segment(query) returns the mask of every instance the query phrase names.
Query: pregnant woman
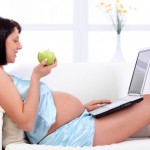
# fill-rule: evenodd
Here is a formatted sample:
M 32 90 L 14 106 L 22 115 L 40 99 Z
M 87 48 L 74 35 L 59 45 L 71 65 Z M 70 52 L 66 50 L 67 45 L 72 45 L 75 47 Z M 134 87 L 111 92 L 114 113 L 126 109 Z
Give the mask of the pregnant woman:
M 55 145 L 70 146 L 92 146 L 116 143 L 116 142 L 120 142 L 126 139 L 142 128 L 150 123 L 150 94 L 144 95 L 144 100 L 141 102 L 135 105 L 102 118 L 96 119 L 87 112 L 99 107 L 99 104 L 110 103 L 112 102 L 109 100 L 94 100 L 84 105 L 74 96 L 64 92 L 55 91 L 51 91 L 48 86 L 40 81 L 41 78 L 50 74 L 53 68 L 57 66 L 57 58 L 53 65 L 46 66 L 46 59 L 33 68 L 33 71 L 30 80 L 26 80 L 7 73 L 4 69 L 4 66 L 10 63 L 14 63 L 17 54 L 22 48 L 19 38 L 21 31 L 21 27 L 18 22 L 10 19 L 0 17 L 0 105 L 15 124 L 25 131 L 30 143 L 39 144 Z

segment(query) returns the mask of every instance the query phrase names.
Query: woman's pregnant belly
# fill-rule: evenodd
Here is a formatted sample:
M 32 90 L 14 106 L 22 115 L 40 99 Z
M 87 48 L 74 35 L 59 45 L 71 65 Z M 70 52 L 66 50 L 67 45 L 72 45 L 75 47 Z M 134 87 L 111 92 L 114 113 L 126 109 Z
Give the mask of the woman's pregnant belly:
M 83 113 L 84 109 L 84 107 L 82 103 L 75 97 L 67 93 L 63 92 L 54 92 L 52 93 L 54 101 L 57 111 L 56 117 L 56 121 L 51 127 L 48 132 L 49 135 L 51 133 L 61 126 L 78 117 Z

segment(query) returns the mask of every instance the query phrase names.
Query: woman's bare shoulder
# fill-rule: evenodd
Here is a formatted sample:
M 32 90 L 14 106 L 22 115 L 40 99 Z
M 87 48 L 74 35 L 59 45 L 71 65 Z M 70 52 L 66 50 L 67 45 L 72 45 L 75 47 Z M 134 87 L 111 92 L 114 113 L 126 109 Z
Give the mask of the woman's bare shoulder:
M 13 82 L 13 81 L 9 74 L 2 69 L 0 69 L 0 85 L 5 87 L 6 85 Z
M 0 89 L 0 105 L 7 113 L 8 111 L 8 114 L 13 112 L 14 111 L 15 111 L 17 105 L 21 104 L 22 103 L 21 98 L 18 91 L 17 90 L 13 82 L 13 80 L 10 75 L 5 72 L 4 70 L 0 69 L 0 87 L 3 87 L 1 88 Z

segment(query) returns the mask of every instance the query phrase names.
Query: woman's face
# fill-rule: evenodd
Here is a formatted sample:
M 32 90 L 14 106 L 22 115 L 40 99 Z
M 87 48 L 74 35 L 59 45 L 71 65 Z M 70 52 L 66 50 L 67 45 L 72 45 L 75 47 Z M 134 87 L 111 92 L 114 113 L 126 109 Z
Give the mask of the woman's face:
M 7 63 L 14 63 L 15 61 L 16 55 L 18 52 L 18 50 L 22 49 L 22 46 L 19 40 L 19 32 L 17 28 L 15 27 L 13 32 L 7 37 L 6 42 L 6 51 Z

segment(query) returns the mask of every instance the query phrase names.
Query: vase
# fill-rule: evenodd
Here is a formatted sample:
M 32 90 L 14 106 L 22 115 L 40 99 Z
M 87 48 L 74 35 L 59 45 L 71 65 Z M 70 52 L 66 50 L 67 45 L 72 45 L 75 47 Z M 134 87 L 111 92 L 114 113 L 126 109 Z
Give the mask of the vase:
M 121 34 L 116 34 L 116 47 L 114 55 L 112 58 L 112 62 L 121 62 L 125 61 L 125 60 L 122 53 L 121 46 Z

